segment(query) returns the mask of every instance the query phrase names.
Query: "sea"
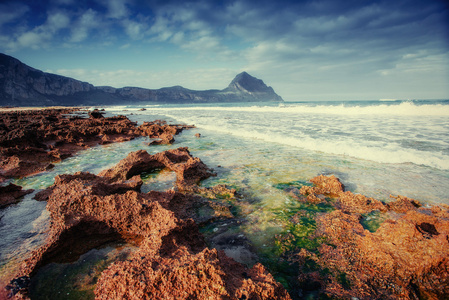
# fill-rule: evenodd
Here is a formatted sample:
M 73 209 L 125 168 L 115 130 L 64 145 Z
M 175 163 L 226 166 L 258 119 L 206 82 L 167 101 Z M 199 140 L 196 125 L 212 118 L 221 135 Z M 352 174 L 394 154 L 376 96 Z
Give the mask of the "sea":
M 438 100 L 319 101 L 209 104 L 158 104 L 96 107 L 105 110 L 105 116 L 124 115 L 138 123 L 160 119 L 169 123 L 196 125 L 194 129 L 186 130 L 176 137 L 173 145 L 147 146 L 149 138 L 145 137 L 122 143 L 99 146 L 84 151 L 58 164 L 51 171 L 21 179 L 11 180 L 16 184 L 38 191 L 52 185 L 55 175 L 80 171 L 97 173 L 116 164 L 130 152 L 143 149 L 152 154 L 177 147 L 188 147 L 192 155 L 198 157 L 218 175 L 202 182 L 203 187 L 224 184 L 235 189 L 248 200 L 238 208 L 239 216 L 243 221 L 237 230 L 251 241 L 261 257 L 265 249 L 273 246 L 275 236 L 285 230 L 285 220 L 280 220 L 279 213 L 296 210 L 295 200 L 279 186 L 291 184 L 307 184 L 308 180 L 320 174 L 337 176 L 348 190 L 386 202 L 392 201 L 391 196 L 401 195 L 418 200 L 424 205 L 449 204 L 449 99 Z M 28 252 L 42 244 L 46 236 L 49 222 L 49 216 L 44 203 L 33 200 L 31 194 L 19 203 L 0 210 L 0 272 L 12 271 Z M 174 189 L 175 177 L 172 172 L 161 172 L 145 178 L 142 191 Z M 234 253 L 236 259 L 246 264 L 245 258 Z M 226 222 L 216 226 L 226 226 Z

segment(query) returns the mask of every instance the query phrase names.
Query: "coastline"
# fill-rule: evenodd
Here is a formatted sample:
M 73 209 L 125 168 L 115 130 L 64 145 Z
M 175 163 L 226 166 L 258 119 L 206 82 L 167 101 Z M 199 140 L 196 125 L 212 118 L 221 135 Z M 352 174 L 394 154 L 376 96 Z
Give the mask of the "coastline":
M 80 106 L 50 106 L 46 107 L 42 106 L 38 107 L 14 107 L 4 106 L 0 106 L 0 113 L 3 112 L 22 111 L 32 111 L 47 110 L 72 109 L 76 109 L 80 110 L 82 109 L 86 109 L 86 107 Z
M 279 188 L 305 207 L 287 216 L 285 222 L 291 230 L 276 237 L 276 242 L 279 247 L 279 256 L 291 259 L 289 268 L 299 264 L 299 269 L 295 273 L 297 286 L 289 289 L 292 295 L 322 293 L 332 297 L 388 298 L 401 297 L 413 299 L 413 295 L 423 295 L 436 299 L 448 293 L 444 283 L 448 281 L 447 266 L 447 242 L 449 231 L 449 214 L 447 205 L 423 207 L 418 201 L 404 197 L 399 197 L 388 205 L 377 200 L 348 192 L 337 178 L 319 177 L 311 180 L 315 187 L 299 184 L 287 184 Z M 246 274 L 242 280 L 261 276 L 266 279 L 264 283 L 274 288 L 276 299 L 288 297 L 262 266 L 258 266 L 252 271 L 241 269 L 220 252 L 195 252 L 192 258 L 192 248 L 202 248 L 204 244 L 198 245 L 198 240 L 189 245 L 184 239 L 187 233 L 196 232 L 195 226 L 182 219 L 193 218 L 199 224 L 236 217 L 220 198 L 229 198 L 244 201 L 233 191 L 225 187 L 202 191 L 198 184 L 213 173 L 200 159 L 192 157 L 179 148 L 174 160 L 172 152 L 159 155 L 167 168 L 172 168 L 177 175 L 177 183 L 188 181 L 187 188 L 180 185 L 174 194 L 148 193 L 157 200 L 138 192 L 141 186 L 140 175 L 155 166 L 147 154 L 133 154 L 138 159 L 128 159 L 119 163 L 116 167 L 120 172 L 106 170 L 98 175 L 76 174 L 58 178 L 54 186 L 40 193 L 40 200 L 48 201 L 53 220 L 61 220 L 75 212 L 80 219 L 88 219 L 101 213 L 84 210 L 61 210 L 60 195 L 67 191 L 83 206 L 103 196 L 112 201 L 119 201 L 124 194 L 135 206 L 131 211 L 147 213 L 147 207 L 150 203 L 162 214 L 172 214 L 161 209 L 173 211 L 181 226 L 170 225 L 159 239 L 139 243 L 145 248 L 140 250 L 140 254 L 158 253 L 162 248 L 170 254 L 177 249 L 166 250 L 159 240 L 172 239 L 190 249 L 179 258 L 169 261 L 159 254 L 159 258 L 174 266 L 181 262 L 187 263 L 193 266 L 207 256 L 215 261 L 225 262 Z M 16 279 L 32 274 L 49 249 L 59 248 L 54 242 L 67 229 L 67 224 L 54 222 L 56 226 L 52 231 L 51 242 L 40 248 L 28 262 L 28 266 L 20 271 Z M 127 262 L 119 262 L 106 272 L 100 282 L 97 295 L 110 292 L 107 282 L 113 280 L 118 286 L 123 279 L 115 280 L 115 275 Z M 189 209 L 173 209 L 186 201 L 203 208 L 212 213 L 212 219 L 202 219 L 196 215 L 181 216 L 179 211 L 189 211 Z M 71 185 L 81 181 L 88 185 L 107 186 L 108 193 L 99 195 L 97 186 L 82 196 L 90 196 L 89 200 L 82 200 Z M 385 218 L 372 229 L 362 224 L 369 214 L 380 214 Z M 122 223 L 106 213 L 99 222 Z M 148 271 L 155 261 L 138 261 Z M 144 236 L 149 233 L 127 231 L 126 236 Z M 239 297 L 248 295 L 237 289 L 227 292 Z M 217 272 L 231 272 L 228 267 L 215 265 Z M 294 235 L 295 230 L 308 233 L 300 239 Z M 138 170 L 122 176 L 123 170 Z M 124 229 L 113 226 L 123 236 Z M 16 287 L 20 293 L 19 281 L 15 280 Z M 93 142 L 85 140 L 83 148 Z M 81 222 L 70 226 L 87 226 Z M 369 285 L 366 278 L 374 278 Z M 429 250 L 433 253 L 430 257 L 426 256 Z M 157 126 L 165 126 L 159 120 Z M 109 208 L 104 207 L 104 212 L 108 212 Z M 100 226 L 96 230 L 106 230 Z M 389 257 L 390 253 L 395 253 L 394 257 Z M 261 291 L 254 287 L 252 291 Z M 156 170 L 161 166 L 156 163 Z M 211 284 L 201 289 L 210 288 Z M 103 178 L 111 178 L 105 182 Z M 393 280 L 394 286 L 389 285 Z

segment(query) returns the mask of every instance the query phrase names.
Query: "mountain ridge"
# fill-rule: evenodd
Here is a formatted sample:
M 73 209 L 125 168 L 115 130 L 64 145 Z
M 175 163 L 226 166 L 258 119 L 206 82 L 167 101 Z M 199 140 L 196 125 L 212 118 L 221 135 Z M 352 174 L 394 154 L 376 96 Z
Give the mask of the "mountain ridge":
M 128 87 L 116 88 L 109 86 L 95 86 L 87 82 L 80 81 L 72 78 L 41 71 L 25 64 L 13 57 L 0 53 L 0 106 L 40 106 L 63 105 L 99 105 L 112 104 L 191 103 L 249 102 L 257 102 L 274 101 L 283 102 L 283 99 L 261 80 L 254 77 L 245 72 L 239 73 L 225 89 L 197 90 L 191 90 L 178 85 L 156 89 L 149 89 L 138 87 Z

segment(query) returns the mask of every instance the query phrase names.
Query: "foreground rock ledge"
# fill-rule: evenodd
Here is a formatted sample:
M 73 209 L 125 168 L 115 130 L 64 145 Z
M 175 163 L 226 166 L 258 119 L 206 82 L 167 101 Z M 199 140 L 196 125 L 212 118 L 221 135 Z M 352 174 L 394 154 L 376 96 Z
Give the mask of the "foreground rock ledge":
M 95 292 L 97 299 L 290 299 L 288 293 L 267 271 L 260 263 L 250 269 L 228 257 L 221 251 L 207 248 L 194 220 L 205 221 L 204 216 L 198 216 L 193 208 L 199 205 L 208 205 L 208 201 L 195 193 L 214 193 L 214 189 L 204 189 L 197 187 L 200 181 L 214 174 L 197 158 L 192 157 L 186 148 L 179 148 L 152 155 L 140 150 L 132 153 L 113 168 L 102 172 L 100 176 L 88 173 L 56 176 L 54 186 L 37 194 L 38 200 L 47 200 L 47 209 L 50 213 L 51 221 L 50 233 L 46 243 L 26 260 L 7 288 L 12 298 L 26 299 L 29 279 L 42 266 L 50 262 L 63 261 L 68 250 L 74 255 L 81 255 L 91 248 L 115 239 L 127 239 L 139 247 L 128 260 L 114 263 L 100 275 Z M 177 174 L 177 191 L 139 193 L 142 182 L 139 173 L 152 171 L 166 167 Z M 224 206 L 210 215 L 208 219 L 233 217 Z M 219 187 L 220 193 L 235 193 L 223 187 Z

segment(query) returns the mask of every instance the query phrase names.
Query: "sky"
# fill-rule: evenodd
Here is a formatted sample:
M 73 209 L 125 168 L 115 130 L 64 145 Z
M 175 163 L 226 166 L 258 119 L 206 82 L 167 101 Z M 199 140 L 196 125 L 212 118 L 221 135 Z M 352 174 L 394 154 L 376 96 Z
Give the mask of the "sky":
M 268 0 L 216 1 L 162 0 L 39 0 L 0 0 L 0 52 L 14 57 L 34 68 L 88 82 L 98 86 L 106 85 L 115 87 L 134 86 L 154 89 L 177 85 L 196 90 L 224 89 L 238 73 L 245 71 L 262 80 L 287 101 L 407 99 L 449 99 L 449 0 L 395 0 L 375 1 L 353 0 L 316 0 L 302 1 Z

